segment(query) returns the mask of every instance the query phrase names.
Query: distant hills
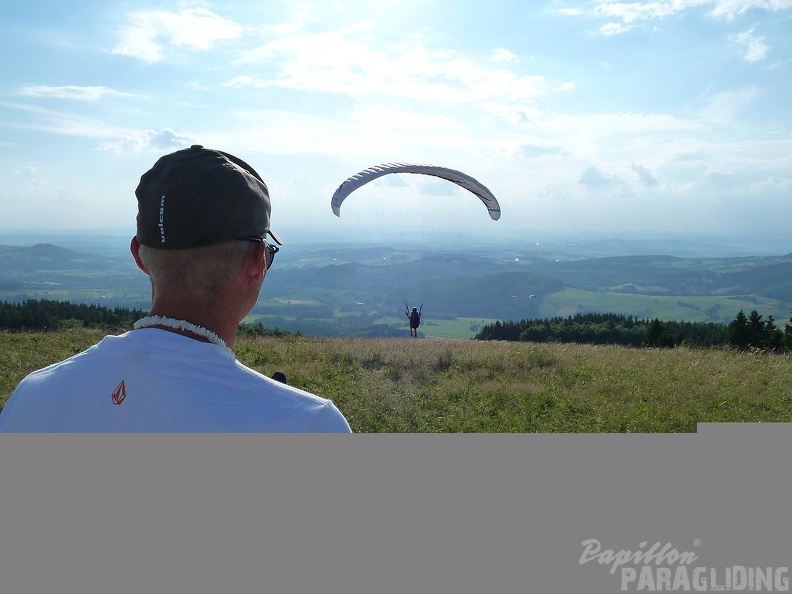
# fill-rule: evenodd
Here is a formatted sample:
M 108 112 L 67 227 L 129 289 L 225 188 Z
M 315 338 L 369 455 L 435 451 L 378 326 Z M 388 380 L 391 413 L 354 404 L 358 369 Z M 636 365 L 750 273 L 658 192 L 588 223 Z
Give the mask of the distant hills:
M 100 302 L 106 305 L 128 306 L 137 307 L 142 306 L 148 292 L 148 282 L 136 267 L 130 256 L 126 258 L 81 252 L 50 244 L 43 243 L 30 246 L 16 246 L 0 245 L 0 299 L 14 302 L 29 298 L 47 298 L 65 300 L 82 303 Z M 109 296 L 112 303 L 106 301 Z
M 74 270 L 95 271 L 107 268 L 109 263 L 106 257 L 78 252 L 46 243 L 25 247 L 0 245 L 0 273 L 17 272 L 32 273 L 45 270 Z
M 760 294 L 784 301 L 792 301 L 792 254 L 774 257 L 702 258 L 681 258 L 669 256 L 634 256 L 612 257 L 564 262 L 533 261 L 532 267 L 537 273 L 554 277 L 566 285 L 584 289 L 642 293 L 649 295 L 678 295 L 682 296 L 742 294 Z
M 336 328 L 335 332 L 352 332 L 356 325 L 369 328 L 374 324 L 403 326 L 403 307 L 425 304 L 426 320 L 459 320 L 462 335 L 472 335 L 470 320 L 515 320 L 604 311 L 660 319 L 728 322 L 739 309 L 754 308 L 779 320 L 787 320 L 792 302 L 792 254 L 777 256 L 692 258 L 658 255 L 622 256 L 571 259 L 568 254 L 502 248 L 472 252 L 460 249 L 428 250 L 374 246 L 313 247 L 291 246 L 284 248 L 270 271 L 253 317 L 273 326 L 310 333 L 310 328 Z M 100 303 L 109 307 L 145 308 L 149 305 L 150 290 L 147 278 L 138 270 L 130 256 L 87 253 L 45 243 L 29 246 L 0 245 L 0 300 L 15 302 L 31 298 L 64 300 L 79 303 Z M 431 336 L 432 325 L 422 328 Z

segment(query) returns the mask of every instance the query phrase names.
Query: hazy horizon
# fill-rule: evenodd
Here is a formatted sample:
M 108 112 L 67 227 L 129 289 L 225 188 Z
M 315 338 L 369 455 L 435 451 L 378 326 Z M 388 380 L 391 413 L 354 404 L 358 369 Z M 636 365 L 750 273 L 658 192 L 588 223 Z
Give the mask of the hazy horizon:
M 785 234 L 758 236 L 729 236 L 713 234 L 657 233 L 623 232 L 619 234 L 604 232 L 586 232 L 576 233 L 547 230 L 519 236 L 477 234 L 463 242 L 457 234 L 435 232 L 433 237 L 423 236 L 417 232 L 410 234 L 382 231 L 357 237 L 341 230 L 319 234 L 313 229 L 298 229 L 286 227 L 277 230 L 284 240 L 284 250 L 291 249 L 356 245 L 400 246 L 411 245 L 428 251 L 435 249 L 458 251 L 485 250 L 571 250 L 579 258 L 592 258 L 616 255 L 661 255 L 708 258 L 752 256 L 780 256 L 792 253 L 792 237 Z M 91 253 L 100 253 L 109 249 L 115 256 L 128 254 L 129 241 L 135 232 L 134 228 L 35 230 L 0 229 L 0 245 L 30 246 L 45 243 Z

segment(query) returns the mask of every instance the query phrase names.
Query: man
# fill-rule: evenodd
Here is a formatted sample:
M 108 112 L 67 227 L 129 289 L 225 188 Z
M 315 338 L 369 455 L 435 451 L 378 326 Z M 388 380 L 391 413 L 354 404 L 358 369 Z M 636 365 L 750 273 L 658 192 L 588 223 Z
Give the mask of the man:
M 141 179 L 136 191 L 138 203 L 137 232 L 129 247 L 138 267 L 151 278 L 152 292 L 150 315 L 135 323 L 134 329 L 120 336 L 109 336 L 82 353 L 26 376 L 11 396 L 0 416 L 0 431 L 13 432 L 351 432 L 347 421 L 332 402 L 262 375 L 238 362 L 231 351 L 239 324 L 255 305 L 265 276 L 279 247 L 267 244 L 267 237 L 282 246 L 280 238 L 270 229 L 271 206 L 267 186 L 251 166 L 229 154 L 196 146 L 161 157 Z
M 420 321 L 421 315 L 417 308 L 413 307 L 411 312 L 406 314 L 409 318 L 410 332 L 410 337 L 414 336 L 417 337 L 417 330 L 420 325 Z

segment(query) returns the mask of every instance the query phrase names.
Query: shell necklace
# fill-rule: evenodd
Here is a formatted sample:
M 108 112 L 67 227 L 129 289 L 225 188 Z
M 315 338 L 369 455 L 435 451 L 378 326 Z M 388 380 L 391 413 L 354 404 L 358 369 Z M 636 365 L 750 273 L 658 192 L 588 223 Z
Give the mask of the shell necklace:
M 207 341 L 220 347 L 231 357 L 235 356 L 233 352 L 227 345 L 224 340 L 215 333 L 205 327 L 199 326 L 190 322 L 173 318 L 162 316 L 147 316 L 136 321 L 133 325 L 134 329 L 162 326 L 176 330 L 189 332 L 206 339 Z

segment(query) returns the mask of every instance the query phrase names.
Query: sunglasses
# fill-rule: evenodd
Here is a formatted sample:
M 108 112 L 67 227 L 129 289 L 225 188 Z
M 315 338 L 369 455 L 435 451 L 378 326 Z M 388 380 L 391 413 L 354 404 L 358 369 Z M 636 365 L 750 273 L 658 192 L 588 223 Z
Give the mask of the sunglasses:
M 279 252 L 279 247 L 275 245 L 269 244 L 265 244 L 266 266 L 266 270 L 268 270 L 272 264 L 274 260 L 275 254 Z
M 265 255 L 266 265 L 265 270 L 268 270 L 271 266 L 274 260 L 275 255 L 280 249 L 278 246 L 266 243 L 266 241 L 261 238 L 253 237 L 245 237 L 240 240 L 256 242 L 265 244 Z

